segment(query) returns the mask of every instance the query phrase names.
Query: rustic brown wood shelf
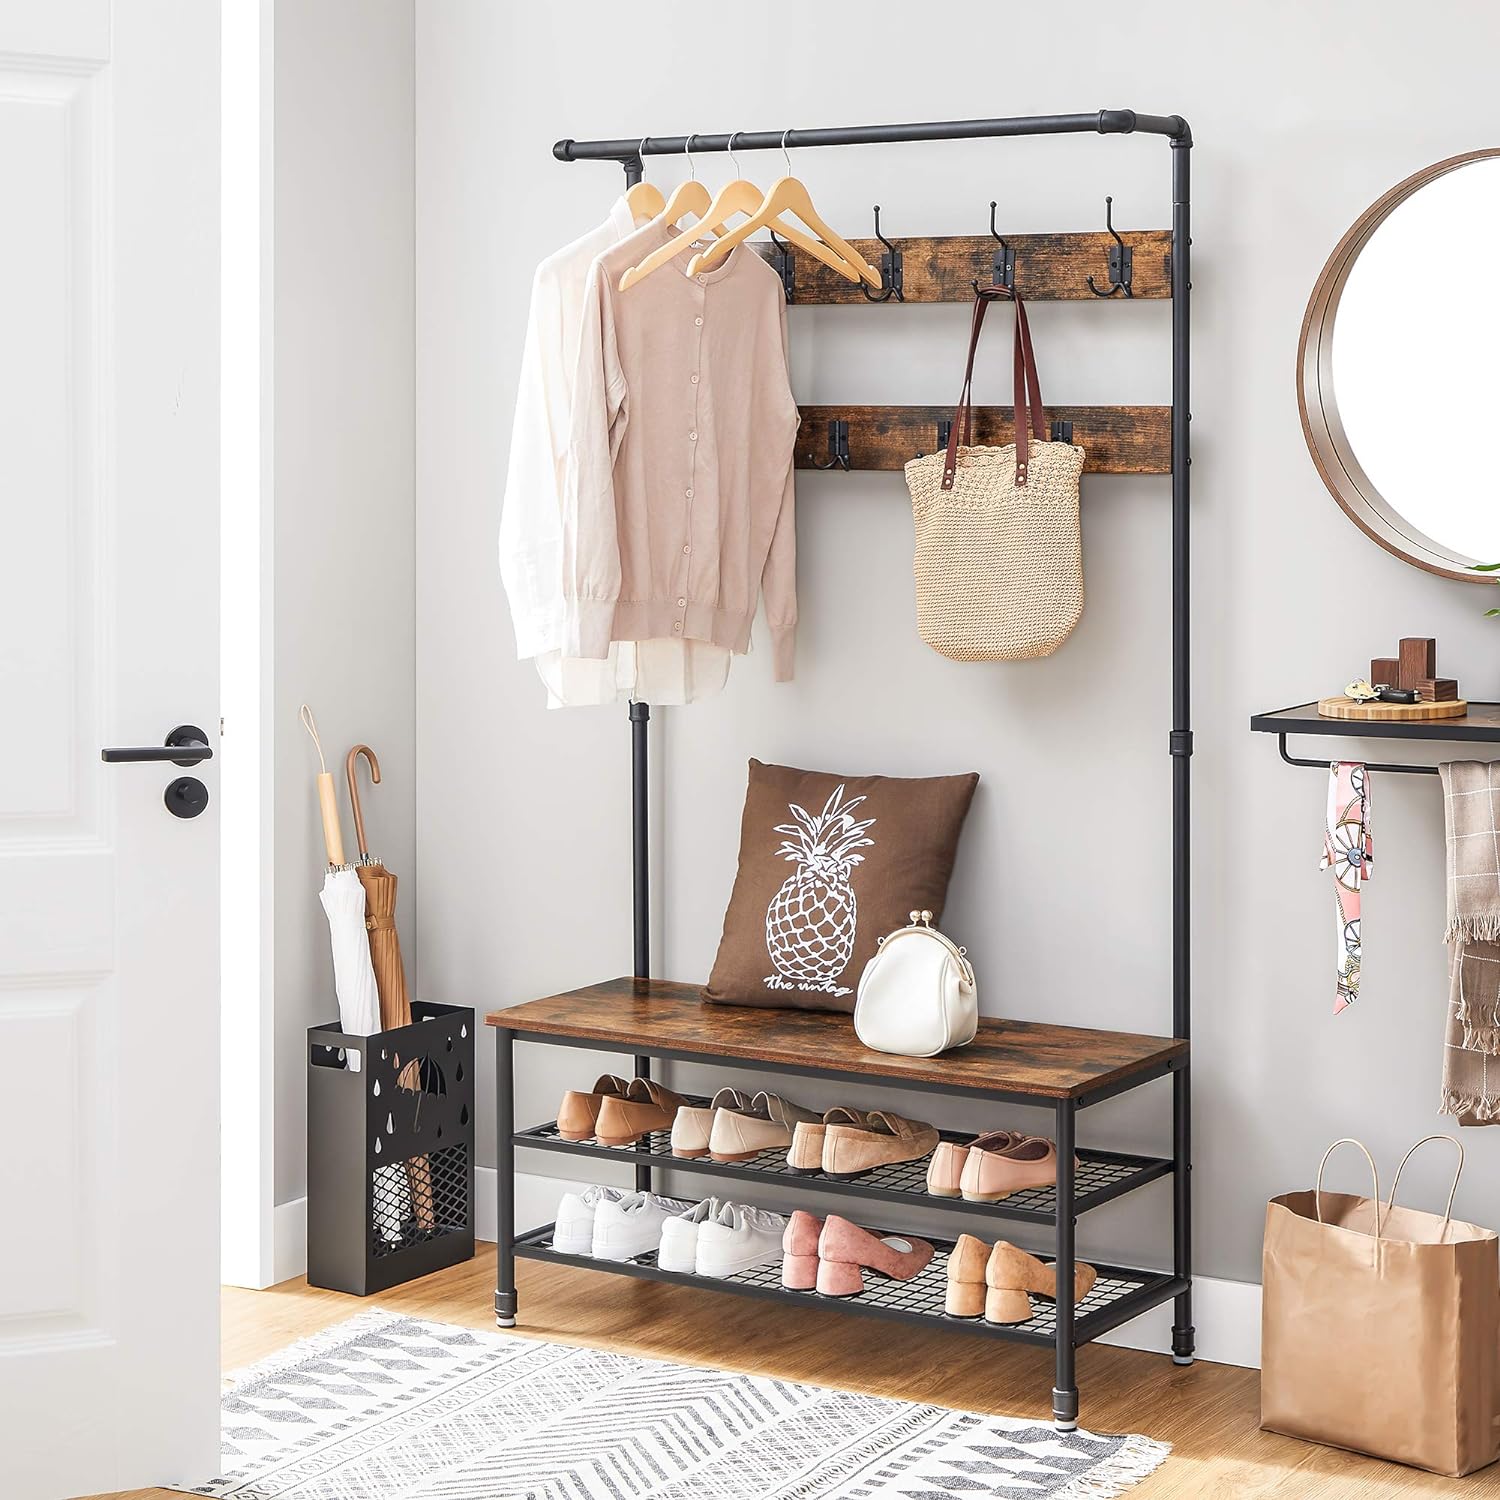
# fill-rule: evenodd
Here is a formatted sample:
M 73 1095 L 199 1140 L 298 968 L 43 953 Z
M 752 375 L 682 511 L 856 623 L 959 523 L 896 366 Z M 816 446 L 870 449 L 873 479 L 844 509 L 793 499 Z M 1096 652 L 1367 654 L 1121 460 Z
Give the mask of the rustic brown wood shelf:
M 912 458 L 938 451 L 939 424 L 953 417 L 952 406 L 864 406 L 830 405 L 800 407 L 801 421 L 794 462 L 799 470 L 828 466 L 830 423 L 838 419 L 848 423 L 849 469 L 865 471 L 899 471 Z M 1073 423 L 1073 441 L 1085 449 L 1085 473 L 1160 475 L 1171 473 L 1171 408 L 1163 406 L 1078 406 L 1047 408 L 1048 420 Z M 974 407 L 975 443 L 1000 447 L 1015 440 L 1013 407 Z
M 1467 713 L 1459 718 L 1398 721 L 1365 721 L 1328 718 L 1319 715 L 1317 700 L 1252 716 L 1251 731 L 1285 735 L 1291 733 L 1367 738 L 1451 741 L 1500 741 L 1500 703 L 1469 700 Z
M 699 987 L 669 980 L 620 978 L 492 1012 L 484 1019 L 524 1040 L 623 1047 L 626 1051 L 701 1062 L 743 1061 L 822 1078 L 834 1073 L 947 1094 L 982 1094 L 1016 1101 L 1070 1099 L 1084 1105 L 1167 1073 L 1187 1059 L 1188 1043 L 1167 1037 L 983 1017 L 972 1044 L 936 1057 L 900 1057 L 866 1048 L 855 1035 L 851 1018 L 819 1011 L 753 1009 L 737 1005 L 704 1005 Z
M 1004 234 L 1005 245 L 1015 254 L 1014 286 L 1024 300 L 1096 300 L 1086 281 L 1091 274 L 1098 285 L 1107 287 L 1108 258 L 1115 241 L 1106 231 L 1071 233 Z M 990 285 L 999 243 L 988 234 L 964 236 L 888 238 L 902 256 L 904 303 L 972 302 L 974 280 Z M 1167 230 L 1119 231 L 1133 259 L 1132 300 L 1162 300 L 1171 298 L 1171 232 Z M 792 250 L 793 305 L 865 305 L 867 300 L 859 287 L 811 256 Z M 850 241 L 871 266 L 878 268 L 886 248 L 879 239 L 869 238 Z M 755 241 L 752 247 L 775 267 L 779 254 L 769 242 Z

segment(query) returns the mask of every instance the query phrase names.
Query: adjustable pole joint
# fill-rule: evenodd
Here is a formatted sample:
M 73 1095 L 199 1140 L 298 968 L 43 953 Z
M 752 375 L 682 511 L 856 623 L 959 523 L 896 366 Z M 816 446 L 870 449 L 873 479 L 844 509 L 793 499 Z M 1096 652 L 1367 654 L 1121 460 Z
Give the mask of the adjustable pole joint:
M 1169 735 L 1169 754 L 1175 757 L 1190 757 L 1193 753 L 1193 734 L 1191 730 L 1172 730 Z

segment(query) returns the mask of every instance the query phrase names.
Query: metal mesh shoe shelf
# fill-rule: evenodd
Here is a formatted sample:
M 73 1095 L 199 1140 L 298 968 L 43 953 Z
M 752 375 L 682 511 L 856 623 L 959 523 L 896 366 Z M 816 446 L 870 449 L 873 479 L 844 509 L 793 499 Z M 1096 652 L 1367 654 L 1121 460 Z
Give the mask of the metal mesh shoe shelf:
M 816 1291 L 790 1290 L 781 1284 L 779 1261 L 726 1277 L 710 1277 L 663 1270 L 655 1264 L 655 1251 L 626 1260 L 603 1260 L 554 1250 L 551 1224 L 520 1237 L 514 1250 L 517 1256 L 613 1273 L 750 1295 L 804 1306 L 808 1304 L 924 1325 L 938 1325 L 1012 1341 L 1049 1346 L 1056 1340 L 1056 1303 L 1039 1295 L 1032 1298 L 1033 1316 L 1025 1323 L 1001 1325 L 983 1320 L 951 1317 L 944 1310 L 946 1287 L 945 1260 L 953 1241 L 934 1238 L 935 1259 L 917 1276 L 905 1282 L 867 1275 L 864 1292 L 852 1297 L 829 1298 Z M 1168 1297 L 1177 1285 L 1170 1274 L 1100 1265 L 1094 1285 L 1074 1309 L 1075 1337 L 1081 1343 L 1097 1337 Z
M 576 1142 L 562 1139 L 555 1121 L 515 1133 L 514 1145 L 718 1176 L 747 1183 L 742 1192 L 754 1192 L 754 1185 L 848 1195 L 857 1198 L 910 1204 L 915 1202 L 932 1208 L 1043 1225 L 1056 1223 L 1056 1189 L 1052 1186 L 1023 1189 L 996 1203 L 979 1203 L 929 1194 L 926 1185 L 927 1160 L 881 1166 L 853 1180 L 838 1180 L 819 1173 L 801 1173 L 787 1166 L 785 1151 L 767 1150 L 748 1161 L 722 1163 L 706 1158 L 683 1158 L 672 1153 L 669 1131 L 650 1133 L 633 1147 L 603 1146 L 594 1141 Z M 1074 1211 L 1081 1214 L 1172 1172 L 1171 1160 L 1080 1148 L 1074 1182 Z M 966 1144 L 972 1134 L 942 1130 L 942 1139 Z M 708 1100 L 695 1098 L 694 1103 L 704 1105 Z

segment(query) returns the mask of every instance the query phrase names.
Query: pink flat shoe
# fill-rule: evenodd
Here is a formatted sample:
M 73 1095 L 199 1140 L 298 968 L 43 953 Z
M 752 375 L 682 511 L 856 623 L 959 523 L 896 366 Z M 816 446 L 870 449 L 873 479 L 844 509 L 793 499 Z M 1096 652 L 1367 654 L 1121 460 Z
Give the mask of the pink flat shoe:
M 783 1233 L 782 1286 L 795 1290 L 814 1290 L 818 1280 L 819 1260 L 818 1248 L 824 1221 L 805 1211 L 797 1210 L 790 1216 Z
M 864 1290 L 863 1272 L 867 1269 L 895 1280 L 911 1280 L 927 1266 L 934 1254 L 933 1246 L 922 1240 L 895 1235 L 879 1237 L 838 1215 L 829 1215 L 823 1225 L 817 1248 L 816 1290 L 826 1296 L 855 1296 Z
M 1008 1144 L 989 1144 L 985 1137 L 970 1145 L 961 1173 L 960 1188 L 962 1198 L 967 1202 L 995 1203 L 1022 1189 L 1056 1185 L 1057 1153 L 1053 1140 L 1036 1136 L 1013 1136 Z
M 970 1151 L 976 1149 L 1004 1149 L 1023 1139 L 1020 1134 L 1006 1130 L 999 1130 L 983 1134 L 967 1144 L 942 1140 L 935 1149 L 929 1164 L 926 1180 L 926 1189 L 930 1195 L 948 1198 L 960 1198 L 962 1175 Z

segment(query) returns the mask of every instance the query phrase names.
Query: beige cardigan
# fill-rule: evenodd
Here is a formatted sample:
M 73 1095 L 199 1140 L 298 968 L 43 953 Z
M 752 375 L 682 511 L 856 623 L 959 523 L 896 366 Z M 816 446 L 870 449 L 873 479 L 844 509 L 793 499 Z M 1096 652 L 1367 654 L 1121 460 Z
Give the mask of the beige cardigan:
M 585 658 L 605 657 L 611 642 L 665 637 L 707 641 L 744 653 L 759 596 L 764 593 L 777 681 L 792 678 L 796 622 L 793 451 L 800 418 L 788 379 L 784 300 L 779 278 L 752 250 L 736 249 L 721 266 L 696 277 L 687 274 L 688 252 L 622 294 L 617 287 L 622 272 L 673 235 L 653 222 L 597 258 L 590 273 L 581 328 L 563 507 L 564 653 Z

